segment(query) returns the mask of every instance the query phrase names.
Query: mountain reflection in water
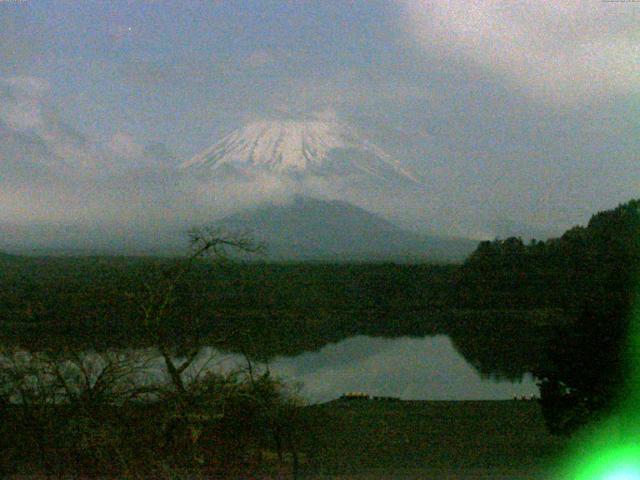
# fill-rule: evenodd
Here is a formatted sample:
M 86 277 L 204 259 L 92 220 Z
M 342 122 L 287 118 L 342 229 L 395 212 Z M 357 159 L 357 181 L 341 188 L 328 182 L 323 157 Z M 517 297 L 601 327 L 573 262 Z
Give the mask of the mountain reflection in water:
M 278 357 L 269 362 L 268 366 L 273 375 L 279 376 L 290 382 L 300 384 L 300 395 L 309 402 L 322 402 L 337 398 L 345 392 L 360 391 L 379 396 L 391 396 L 409 400 L 479 400 L 510 399 L 514 397 L 537 395 L 538 389 L 533 378 L 526 373 L 519 382 L 483 377 L 458 353 L 447 336 L 439 335 L 431 337 L 417 338 L 407 337 L 389 338 L 354 336 L 325 346 L 316 352 L 307 352 L 294 357 Z M 234 364 L 241 365 L 244 361 L 243 356 L 220 354 L 222 361 L 218 364 L 230 369 Z
M 268 368 L 271 374 L 282 379 L 307 402 L 314 403 L 332 400 L 347 392 L 360 391 L 375 396 L 395 397 L 406 400 L 492 400 L 537 395 L 538 389 L 530 373 L 507 378 L 482 374 L 466 360 L 446 335 L 415 337 L 406 336 L 391 338 L 356 335 L 324 346 L 315 352 L 307 352 L 292 356 L 275 356 L 266 363 L 250 362 L 255 372 Z M 25 368 L 40 368 L 45 378 L 52 361 L 71 377 L 79 364 L 69 361 L 68 355 L 80 361 L 87 372 L 94 378 L 105 366 L 106 354 L 88 350 L 76 353 L 40 354 L 17 349 L 11 356 L 12 362 Z M 128 362 L 131 367 L 130 381 L 140 386 L 158 388 L 168 382 L 164 361 L 156 348 L 131 348 L 110 351 L 111 359 Z M 247 369 L 249 356 L 225 352 L 210 346 L 201 348 L 195 360 L 183 374 L 187 382 L 208 371 L 223 373 Z M 10 361 L 9 357 L 0 357 L 0 361 Z

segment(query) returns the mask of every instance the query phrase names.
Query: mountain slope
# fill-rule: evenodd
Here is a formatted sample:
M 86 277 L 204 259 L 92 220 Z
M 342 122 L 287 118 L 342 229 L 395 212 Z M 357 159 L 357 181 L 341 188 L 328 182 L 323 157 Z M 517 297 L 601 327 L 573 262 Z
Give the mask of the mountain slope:
M 181 166 L 184 171 L 207 171 L 219 177 L 230 176 L 250 178 L 266 173 L 299 179 L 308 176 L 327 177 L 362 177 L 378 182 L 420 183 L 418 177 L 404 168 L 380 148 L 361 138 L 351 127 L 335 120 L 312 119 L 305 120 L 255 121 L 231 133 Z
M 269 257 L 274 259 L 319 260 L 411 260 L 456 261 L 464 259 L 476 246 L 476 242 L 472 240 L 425 236 L 403 230 L 386 220 L 363 209 L 342 201 L 325 201 L 297 195 L 290 204 L 279 205 L 269 204 L 226 217 L 218 224 L 224 228 L 236 230 L 249 230 L 255 238 L 266 243 Z

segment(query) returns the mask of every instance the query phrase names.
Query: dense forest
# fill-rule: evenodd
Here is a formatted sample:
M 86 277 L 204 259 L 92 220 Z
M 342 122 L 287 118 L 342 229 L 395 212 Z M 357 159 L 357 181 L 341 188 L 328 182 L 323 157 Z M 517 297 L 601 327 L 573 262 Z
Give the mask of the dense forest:
M 564 233 L 561 237 L 543 241 L 532 240 L 528 245 L 519 238 L 481 242 L 459 273 L 461 292 L 460 303 L 475 307 L 500 308 L 507 306 L 518 308 L 552 306 L 568 311 L 579 311 L 585 303 L 606 299 L 616 303 L 627 298 L 634 286 L 633 282 L 640 250 L 640 215 L 638 211 L 639 201 L 632 201 L 613 210 L 601 212 L 593 216 L 586 227 L 577 226 Z

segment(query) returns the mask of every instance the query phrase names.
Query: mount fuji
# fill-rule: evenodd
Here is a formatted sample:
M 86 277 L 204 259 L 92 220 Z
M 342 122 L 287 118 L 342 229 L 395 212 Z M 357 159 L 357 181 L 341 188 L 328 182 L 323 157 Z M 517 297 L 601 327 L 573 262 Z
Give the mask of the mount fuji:
M 218 225 L 231 231 L 249 232 L 253 238 L 266 246 L 268 257 L 275 260 L 369 261 L 412 261 L 451 262 L 461 261 L 475 249 L 477 242 L 468 239 L 419 234 L 401 228 L 380 216 L 346 202 L 336 200 L 330 201 L 295 195 L 290 203 L 284 204 L 265 203 L 258 207 L 242 211 L 220 220 Z
M 268 197 L 246 209 L 236 207 L 235 212 L 219 220 L 218 225 L 234 230 L 247 231 L 266 244 L 269 256 L 274 259 L 315 260 L 461 260 L 474 249 L 475 242 L 464 239 L 420 234 L 398 226 L 388 219 L 385 211 L 391 205 L 400 210 L 408 208 L 405 200 L 415 203 L 427 193 L 422 180 L 381 148 L 360 135 L 357 130 L 333 117 L 314 116 L 302 119 L 270 120 L 254 121 L 232 132 L 180 166 L 184 176 L 206 185 L 197 192 L 209 192 L 210 197 L 222 202 L 231 193 L 243 192 L 257 196 L 265 190 L 264 185 L 277 185 L 276 202 Z M 232 188 L 216 192 L 218 185 L 231 184 Z
M 214 144 L 181 165 L 182 171 L 196 173 L 200 178 L 204 173 L 218 179 L 253 179 L 265 174 L 299 181 L 314 178 L 329 180 L 339 179 L 355 185 L 365 186 L 420 185 L 421 181 L 418 176 L 402 166 L 381 148 L 361 137 L 354 128 L 335 119 L 313 118 L 300 120 L 261 120 L 250 123 L 230 133 Z

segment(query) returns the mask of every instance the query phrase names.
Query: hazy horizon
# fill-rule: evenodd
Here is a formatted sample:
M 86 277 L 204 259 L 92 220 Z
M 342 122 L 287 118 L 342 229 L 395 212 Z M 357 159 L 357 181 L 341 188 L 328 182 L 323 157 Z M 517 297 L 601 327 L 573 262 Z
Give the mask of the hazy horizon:
M 640 131 L 637 110 L 640 6 L 631 2 L 565 1 L 561 5 L 527 1 L 506 5 L 500 2 L 431 2 L 414 0 L 294 3 L 262 1 L 187 3 L 151 2 L 69 2 L 20 0 L 0 2 L 0 138 L 0 224 L 69 224 L 84 228 L 147 232 L 166 226 L 204 222 L 241 208 L 302 194 L 349 201 L 413 230 L 478 239 L 513 234 L 549 236 L 586 221 L 591 214 L 638 196 Z M 421 186 L 391 193 L 379 188 L 354 188 L 311 179 L 296 181 L 264 173 L 247 182 L 184 179 L 178 167 L 234 131 L 257 121 L 306 120 L 315 119 L 348 126 L 363 139 L 358 145 L 371 145 L 422 180 Z

